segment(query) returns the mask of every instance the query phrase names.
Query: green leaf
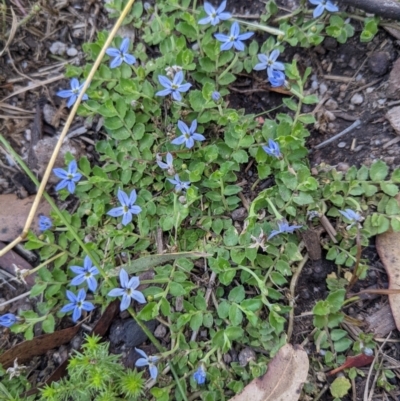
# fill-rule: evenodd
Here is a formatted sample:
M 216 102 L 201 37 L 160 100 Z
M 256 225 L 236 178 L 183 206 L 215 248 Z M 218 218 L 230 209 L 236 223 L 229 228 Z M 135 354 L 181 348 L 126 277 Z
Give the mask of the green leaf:
M 370 170 L 370 176 L 372 181 L 383 181 L 386 177 L 388 173 L 389 170 L 387 165 L 383 161 L 379 160 L 377 161 L 371 165 Z
M 236 304 L 232 304 L 229 309 L 229 322 L 234 326 L 239 326 L 242 322 L 243 318 L 243 314 Z
M 203 322 L 203 317 L 202 313 L 195 313 L 190 320 L 190 328 L 193 330 L 197 330 L 202 326 Z
M 320 101 L 319 100 L 318 96 L 314 95 L 309 95 L 304 97 L 303 99 L 303 103 L 306 104 L 316 104 Z
M 42 328 L 45 333 L 53 333 L 54 331 L 55 325 L 55 321 L 53 315 L 49 314 L 43 322 L 42 324 Z
M 352 344 L 353 343 L 352 340 L 346 337 L 347 338 L 343 338 L 337 341 L 334 341 L 334 348 L 337 353 L 340 353 L 346 351 Z
M 158 307 L 156 302 L 149 302 L 142 308 L 138 314 L 138 318 L 143 320 L 148 321 L 155 318 L 159 314 Z
M 314 307 L 313 310 L 313 314 L 320 316 L 325 316 L 329 314 L 330 310 L 330 304 L 326 301 L 318 301 Z
M 351 384 L 348 378 L 341 376 L 342 377 L 337 377 L 332 383 L 330 387 L 330 389 L 332 396 L 339 399 L 343 397 L 348 394 L 349 389 L 351 388 Z
M 43 294 L 45 290 L 46 289 L 48 284 L 46 283 L 40 283 L 42 284 L 36 283 L 32 288 L 30 292 L 30 297 L 34 297 L 40 294 Z
M 381 188 L 384 193 L 390 196 L 394 196 L 398 194 L 399 190 L 397 185 L 386 182 L 381 182 L 380 185 Z
M 236 76 L 231 73 L 227 72 L 222 78 L 218 78 L 217 80 L 218 84 L 223 86 L 228 85 L 235 81 L 236 80 Z
M 340 310 L 343 304 L 345 297 L 345 293 L 347 292 L 343 289 L 339 289 L 329 294 L 326 300 L 326 301 L 330 306 L 330 312 L 332 313 L 336 312 Z
M 229 301 L 233 302 L 238 303 L 242 302 L 245 298 L 245 291 L 243 286 L 241 284 L 240 286 L 233 288 L 230 292 L 228 297 Z
M 243 188 L 237 185 L 227 185 L 224 190 L 224 195 L 227 196 L 233 195 L 238 193 L 242 191 L 243 189 Z

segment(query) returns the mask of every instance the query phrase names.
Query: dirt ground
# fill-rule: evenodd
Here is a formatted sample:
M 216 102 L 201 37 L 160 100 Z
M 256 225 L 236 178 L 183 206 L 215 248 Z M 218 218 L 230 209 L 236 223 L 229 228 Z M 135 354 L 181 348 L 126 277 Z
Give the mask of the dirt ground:
M 360 23 L 354 22 L 357 34 L 342 46 L 329 37 L 318 47 L 312 49 L 292 48 L 288 45 L 279 60 L 290 63 L 295 58 L 301 71 L 310 66 L 313 72 L 306 86 L 307 92 L 317 94 L 321 100 L 317 106 L 305 106 L 305 111 L 315 111 L 318 121 L 315 127 L 310 127 L 311 135 L 308 141 L 311 165 L 338 165 L 344 170 L 350 166 L 370 165 L 376 159 L 384 160 L 392 169 L 400 166 L 400 142 L 396 141 L 398 137 L 385 117 L 386 111 L 397 102 L 388 97 L 388 79 L 393 64 L 399 57 L 399 40 L 382 29 L 371 43 L 360 43 L 359 38 L 362 27 Z M 72 0 L 68 1 L 49 0 L 26 24 L 17 28 L 0 59 L 0 131 L 22 157 L 27 161 L 32 137 L 35 130 L 35 116 L 39 107 L 45 103 L 48 115 L 43 116 L 45 134 L 54 137 L 60 132 L 68 112 L 62 100 L 54 95 L 58 90 L 66 88 L 68 81 L 62 76 L 66 64 L 84 65 L 83 43 L 91 41 L 99 30 L 110 29 L 112 23 L 101 1 Z M 259 81 L 264 78 L 264 71 L 241 76 L 233 85 L 229 105 L 257 114 L 273 109 L 281 104 L 282 95 L 262 88 Z M 317 301 L 327 296 L 326 277 L 335 267 L 327 261 L 317 268 L 310 262 L 304 270 L 298 284 L 295 315 L 310 311 Z M 31 185 L 23 180 L 18 169 L 4 152 L 0 152 L 0 194 L 17 193 L 21 198 L 36 191 Z M 371 267 L 367 277 L 354 291 L 374 285 L 385 286 L 387 278 L 373 243 L 363 252 Z M 73 139 L 82 153 L 94 158 L 93 138 L 97 134 L 96 123 L 90 126 L 78 117 L 71 130 L 81 129 L 81 135 Z M 348 311 L 348 315 L 362 320 L 387 304 L 386 296 L 379 296 L 353 305 Z M 265 7 L 264 1 L 229 0 L 228 7 L 235 16 L 244 18 L 259 14 Z M 297 318 L 292 342 L 301 343 L 313 329 L 312 317 Z M 20 19 L 30 11 L 29 2 L 22 0 L 6 0 L 7 10 L 11 7 Z M 322 149 L 313 149 L 319 144 L 349 127 L 359 119 L 361 123 L 357 128 Z M 25 291 L 17 286 L 11 288 L 0 283 L 0 298 L 7 299 Z M 397 343 L 392 343 L 387 353 L 396 360 L 400 360 L 400 348 Z M 280 4 L 287 12 L 295 8 L 295 2 L 281 0 Z M 0 348 L 10 348 L 14 342 L 0 337 Z M 0 28 L 0 33 L 4 38 L 11 27 L 9 19 L 7 25 Z M 365 380 L 361 380 L 356 383 L 360 400 Z M 257 188 L 244 196 L 252 200 L 257 194 Z M 36 362 L 39 371 L 47 362 Z M 258 39 L 262 42 L 267 37 L 259 34 Z M 19 306 L 27 307 L 28 301 L 24 300 Z M 0 50 L 5 45 L 0 36 Z M 331 400 L 327 392 L 322 399 Z M 398 339 L 398 333 L 394 333 L 391 339 Z M 315 352 L 310 348 L 310 357 Z M 252 176 L 257 173 L 249 169 Z M 393 399 L 399 395 L 394 391 Z M 282 107 L 278 112 L 286 112 Z M 3 281 L 7 276 L 1 275 Z

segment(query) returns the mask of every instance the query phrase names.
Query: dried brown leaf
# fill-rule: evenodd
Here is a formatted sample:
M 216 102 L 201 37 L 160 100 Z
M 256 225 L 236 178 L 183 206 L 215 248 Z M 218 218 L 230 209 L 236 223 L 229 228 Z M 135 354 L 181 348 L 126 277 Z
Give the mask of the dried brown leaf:
M 260 377 L 255 379 L 248 385 L 244 389 L 241 393 L 230 399 L 230 401 L 296 401 L 299 399 L 303 385 L 307 378 L 309 363 L 307 354 L 301 346 L 295 345 L 287 344 L 282 347 L 269 364 L 266 374 Z

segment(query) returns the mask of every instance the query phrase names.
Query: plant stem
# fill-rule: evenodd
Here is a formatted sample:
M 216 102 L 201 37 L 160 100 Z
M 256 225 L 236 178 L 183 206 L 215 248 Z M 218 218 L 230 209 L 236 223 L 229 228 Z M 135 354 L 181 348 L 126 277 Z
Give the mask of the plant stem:
M 217 78 L 217 82 L 221 80 L 223 76 L 231 70 L 237 61 L 239 57 L 239 53 L 236 53 L 235 56 L 232 61 L 229 65 Z

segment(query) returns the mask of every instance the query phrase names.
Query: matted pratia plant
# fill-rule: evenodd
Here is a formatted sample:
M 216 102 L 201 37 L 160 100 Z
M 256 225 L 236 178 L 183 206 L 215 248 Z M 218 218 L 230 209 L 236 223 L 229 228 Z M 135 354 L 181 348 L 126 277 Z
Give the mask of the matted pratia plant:
M 114 299 L 121 299 L 120 310 L 127 310 L 145 330 L 158 352 L 151 356 L 138 347 L 135 371 L 115 376 L 121 371 L 118 358 L 102 356 L 108 362 L 94 366 L 84 363 L 83 355 L 107 355 L 108 349 L 93 339 L 70 362 L 71 380 L 54 383 L 41 392 L 43 400 L 60 400 L 76 386 L 84 399 L 115 399 L 123 394 L 128 399 L 189 400 L 195 392 L 203 400 L 227 400 L 266 370 L 270 359 L 287 340 L 287 323 L 294 304 L 285 294 L 293 273 L 304 257 L 300 234 L 327 216 L 337 229 L 336 243 L 326 240 L 327 258 L 346 268 L 358 267 L 353 274 L 362 279 L 368 268 L 366 260 L 357 260 L 358 248 L 367 245 L 369 237 L 390 229 L 400 230 L 399 208 L 394 198 L 398 191 L 400 169 L 389 175 L 388 167 L 380 160 L 370 167 L 352 167 L 345 173 L 327 167 L 310 171 L 305 141 L 315 117 L 303 112 L 303 105 L 317 104 L 318 98 L 305 90 L 311 67 L 300 73 L 295 60 L 285 58 L 285 46 L 311 46 L 319 44 L 327 34 L 344 41 L 355 33 L 345 14 L 331 1 L 301 1 L 301 7 L 273 28 L 266 25 L 275 19 L 278 9 L 273 1 L 268 2 L 259 22 L 250 24 L 231 15 L 228 2 L 199 5 L 194 0 L 160 0 L 154 6 L 137 1 L 124 22 L 134 35 L 115 38 L 79 107 L 78 114 L 102 127 L 94 146 L 99 160 L 91 163 L 86 155 L 77 161 L 67 154 L 65 169 L 53 169 L 59 181 L 55 188 L 61 201 L 75 196 L 78 208 L 41 218 L 39 238 L 31 233 L 26 248 L 39 252 L 42 262 L 31 297 L 44 294 L 35 311 L 1 315 L 0 324 L 32 339 L 34 325 L 41 321 L 44 332 L 52 332 L 60 318 L 80 322 L 91 313 L 102 311 Z M 360 352 L 362 342 L 354 342 L 341 327 L 347 280 L 328 282 L 331 294 L 314 307 L 315 340 L 320 349 L 329 349 L 328 366 L 338 366 L 351 346 Z M 230 86 L 243 74 L 256 76 L 271 86 L 284 89 L 283 106 L 264 119 L 229 106 Z M 71 86 L 56 93 L 71 107 L 82 89 L 82 85 L 109 33 L 99 32 L 96 42 L 84 44 L 87 62 L 83 67 L 67 66 L 66 74 Z M 161 344 L 142 323 L 156 318 L 166 326 L 168 341 Z M 255 350 L 254 357 L 242 364 L 229 356 L 230 351 L 239 352 L 247 346 Z M 107 4 L 112 17 L 118 17 L 126 2 L 117 0 Z M 232 211 L 246 206 L 247 218 L 240 224 L 232 219 Z M 19 378 L 10 379 L 10 393 L 30 386 Z M 258 177 L 249 185 L 245 171 L 250 164 Z M 138 274 L 152 267 L 154 274 L 151 279 L 141 280 Z M 144 258 L 159 253 L 164 251 L 163 263 Z M 255 199 L 247 199 L 249 187 L 258 194 Z M 335 353 L 330 352 L 333 340 Z

